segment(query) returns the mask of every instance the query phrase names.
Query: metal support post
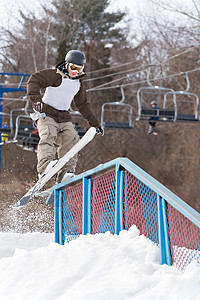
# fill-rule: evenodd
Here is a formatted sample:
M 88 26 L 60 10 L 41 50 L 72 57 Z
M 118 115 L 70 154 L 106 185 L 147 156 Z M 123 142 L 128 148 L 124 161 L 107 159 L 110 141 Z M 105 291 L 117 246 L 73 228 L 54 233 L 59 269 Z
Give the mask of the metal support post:
M 60 245 L 64 245 L 65 239 L 65 237 L 63 227 L 63 191 L 61 190 L 59 190 L 59 196 L 58 194 L 59 202 L 59 243 Z
M 54 222 L 55 238 L 55 242 L 59 244 L 59 190 L 55 189 L 54 194 Z
M 167 222 L 166 207 L 166 201 L 159 195 L 157 195 L 158 213 L 158 224 L 159 236 L 159 240 L 161 259 L 161 264 L 164 264 L 171 265 L 171 259 L 170 250 L 169 239 Z
M 116 187 L 115 191 L 116 195 L 115 210 L 115 234 L 119 234 L 119 233 L 123 228 L 122 219 L 123 221 L 123 187 L 124 171 L 120 165 L 121 164 L 116 164 Z
M 91 233 L 91 187 L 92 179 L 89 177 L 83 177 L 83 204 L 82 221 L 82 231 L 85 236 L 87 233 Z

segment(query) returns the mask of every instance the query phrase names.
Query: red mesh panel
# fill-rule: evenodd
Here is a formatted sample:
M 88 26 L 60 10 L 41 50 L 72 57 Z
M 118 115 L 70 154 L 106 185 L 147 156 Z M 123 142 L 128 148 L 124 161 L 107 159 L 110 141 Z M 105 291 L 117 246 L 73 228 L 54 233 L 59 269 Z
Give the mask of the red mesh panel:
M 200 250 L 200 229 L 193 223 L 178 211 L 174 207 L 167 203 L 167 213 L 168 223 L 169 237 L 171 253 L 172 263 L 179 269 L 184 270 L 186 266 L 190 263 L 192 259 L 196 259 L 200 264 L 200 258 L 198 250 Z
M 142 202 L 137 178 L 128 172 L 126 172 L 126 176 L 125 178 L 126 182 L 125 187 L 125 194 L 124 201 L 125 199 L 124 206 L 125 210 L 124 211 L 124 215 L 125 229 L 129 229 L 133 224 L 137 226 L 137 227 L 140 231 L 140 233 L 145 235 L 146 237 L 146 227 L 144 218 Z
M 103 232 L 110 231 L 114 234 L 115 220 L 115 171 L 110 171 L 110 172 L 99 177 L 93 180 L 92 194 L 91 205 L 91 220 L 92 232 L 93 234 Z
M 125 170 L 124 185 L 124 213 L 123 211 L 124 218 L 123 222 L 125 230 L 128 230 L 134 223 L 140 231 L 140 234 L 143 234 L 158 244 L 158 228 L 157 205 L 157 194 L 153 191 L 147 186 L 145 185 L 129 172 Z
M 63 206 L 64 220 L 63 225 L 64 223 L 64 228 L 63 232 L 66 236 L 66 241 L 68 241 L 72 239 L 78 237 L 76 236 L 82 234 L 82 182 L 78 184 L 79 185 L 69 187 L 64 189 Z

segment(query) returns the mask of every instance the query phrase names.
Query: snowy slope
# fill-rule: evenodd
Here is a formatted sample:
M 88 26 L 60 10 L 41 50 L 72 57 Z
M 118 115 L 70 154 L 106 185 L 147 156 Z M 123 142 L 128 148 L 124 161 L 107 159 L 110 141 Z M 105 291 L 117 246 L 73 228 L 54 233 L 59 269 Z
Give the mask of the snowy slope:
M 138 229 L 134 226 L 128 231 L 122 231 L 119 236 L 109 234 L 111 233 L 82 236 L 66 245 L 61 246 L 53 242 L 54 237 L 53 234 L 36 233 L 23 234 L 0 233 L 0 299 L 3 300 L 39 300 L 112 300 L 128 300 L 132 299 L 139 300 L 169 300 L 195 300 L 199 299 L 200 291 L 200 265 L 194 262 L 191 263 L 183 274 L 174 267 L 161 266 L 159 262 L 159 249 L 153 243 L 143 236 L 139 236 Z

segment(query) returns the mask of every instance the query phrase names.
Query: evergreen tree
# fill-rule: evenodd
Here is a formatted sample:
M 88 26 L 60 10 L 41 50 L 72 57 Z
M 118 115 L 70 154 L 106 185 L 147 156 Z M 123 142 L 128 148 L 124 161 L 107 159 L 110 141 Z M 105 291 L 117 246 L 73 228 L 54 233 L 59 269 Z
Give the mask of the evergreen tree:
M 123 19 L 124 15 L 122 12 L 110 13 L 105 10 L 108 8 L 110 1 L 106 0 L 99 1 L 99 0 L 63 0 L 59 1 L 54 1 L 55 10 L 54 15 L 56 18 L 56 35 L 59 40 L 57 62 L 59 62 L 63 60 L 67 51 L 74 48 L 84 51 L 86 53 L 87 61 L 87 66 L 90 71 L 105 67 L 109 65 L 110 51 L 114 44 L 119 43 L 123 38 L 120 28 L 116 29 L 116 25 Z

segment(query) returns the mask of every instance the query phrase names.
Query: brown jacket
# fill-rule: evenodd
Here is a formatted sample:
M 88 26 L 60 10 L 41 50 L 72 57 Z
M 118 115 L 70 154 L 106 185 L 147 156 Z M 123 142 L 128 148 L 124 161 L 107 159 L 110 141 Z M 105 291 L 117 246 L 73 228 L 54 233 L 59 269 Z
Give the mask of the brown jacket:
M 62 80 L 62 76 L 58 73 L 56 69 L 45 69 L 32 74 L 29 79 L 27 85 L 27 94 L 32 103 L 42 102 L 42 97 L 40 91 L 40 89 L 46 88 L 50 86 L 57 87 L 61 84 Z M 91 110 L 90 104 L 87 100 L 85 86 L 80 78 L 80 88 L 78 92 L 74 98 L 74 103 L 76 107 L 84 118 L 88 121 L 91 126 L 97 127 L 101 126 L 99 122 L 96 118 Z M 45 112 L 47 116 L 51 117 L 57 122 L 66 122 L 71 121 L 71 116 L 68 111 L 58 110 L 47 104 L 43 103 L 43 112 Z

